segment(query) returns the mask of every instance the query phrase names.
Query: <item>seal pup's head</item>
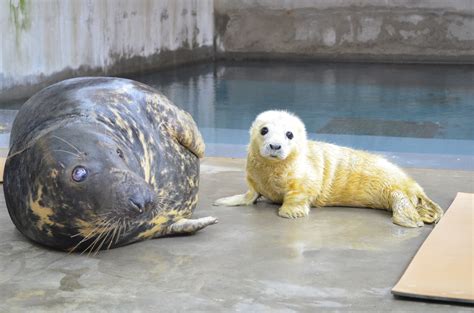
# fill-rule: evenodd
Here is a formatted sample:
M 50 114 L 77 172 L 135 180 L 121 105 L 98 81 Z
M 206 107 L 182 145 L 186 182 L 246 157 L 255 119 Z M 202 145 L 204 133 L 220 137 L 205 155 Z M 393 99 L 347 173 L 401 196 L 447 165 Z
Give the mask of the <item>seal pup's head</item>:
M 286 111 L 274 110 L 270 110 L 259 114 L 253 123 L 250 129 L 250 149 L 256 150 L 260 156 L 266 159 L 274 161 L 280 161 L 285 160 L 290 156 L 302 151 L 306 148 L 306 140 L 307 140 L 305 127 L 302 121 L 295 115 Z

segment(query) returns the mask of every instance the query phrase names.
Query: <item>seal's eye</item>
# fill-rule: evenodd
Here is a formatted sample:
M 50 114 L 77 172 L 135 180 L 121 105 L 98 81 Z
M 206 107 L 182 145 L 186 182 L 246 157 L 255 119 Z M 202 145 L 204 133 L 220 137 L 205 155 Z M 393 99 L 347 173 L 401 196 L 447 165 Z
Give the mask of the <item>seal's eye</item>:
M 291 138 L 292 140 L 294 136 L 292 132 L 288 131 L 286 134 L 286 137 L 291 140 Z
M 85 180 L 87 178 L 88 172 L 86 168 L 82 166 L 77 166 L 73 169 L 72 174 L 72 179 L 76 182 L 81 182 Z
M 263 136 L 267 134 L 268 132 L 269 131 L 267 127 L 263 127 L 260 131 L 261 135 Z
M 119 157 L 123 159 L 124 158 L 123 153 L 121 149 L 117 148 L 116 151 Z

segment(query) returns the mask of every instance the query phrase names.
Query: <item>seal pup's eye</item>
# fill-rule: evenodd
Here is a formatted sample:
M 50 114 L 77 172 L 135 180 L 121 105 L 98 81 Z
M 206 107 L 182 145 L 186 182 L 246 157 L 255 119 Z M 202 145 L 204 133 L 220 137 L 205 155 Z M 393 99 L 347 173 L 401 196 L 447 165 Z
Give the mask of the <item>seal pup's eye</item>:
M 269 131 L 267 127 L 263 127 L 260 131 L 261 135 L 263 136 L 267 134 L 268 132 Z
M 286 134 L 286 137 L 291 140 L 291 138 L 292 140 L 294 136 L 292 132 L 288 131 Z
M 117 148 L 116 151 L 119 157 L 123 159 L 124 158 L 123 153 L 121 149 Z
M 77 166 L 73 169 L 72 174 L 72 179 L 76 182 L 80 182 L 84 181 L 87 177 L 88 176 L 88 172 L 86 168 L 82 166 Z

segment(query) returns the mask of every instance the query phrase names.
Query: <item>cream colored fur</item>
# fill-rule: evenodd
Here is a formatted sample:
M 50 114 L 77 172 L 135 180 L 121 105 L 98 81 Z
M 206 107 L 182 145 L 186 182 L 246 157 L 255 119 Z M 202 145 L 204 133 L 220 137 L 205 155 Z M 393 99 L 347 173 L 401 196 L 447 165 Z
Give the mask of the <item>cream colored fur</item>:
M 310 207 L 331 206 L 340 206 L 363 207 L 385 209 L 393 212 L 393 222 L 401 226 L 412 227 L 421 226 L 425 223 L 437 222 L 443 214 L 442 209 L 427 197 L 421 187 L 398 167 L 380 156 L 361 151 L 326 143 L 307 140 L 305 127 L 299 118 L 285 111 L 267 111 L 258 115 L 251 128 L 246 169 L 248 190 L 245 194 L 223 198 L 216 201 L 215 205 L 235 206 L 252 204 L 261 196 L 278 203 L 282 203 L 278 213 L 281 217 L 296 218 L 308 215 Z M 269 131 L 263 135 L 261 131 L 264 127 Z M 287 135 L 290 131 L 294 136 L 291 140 Z

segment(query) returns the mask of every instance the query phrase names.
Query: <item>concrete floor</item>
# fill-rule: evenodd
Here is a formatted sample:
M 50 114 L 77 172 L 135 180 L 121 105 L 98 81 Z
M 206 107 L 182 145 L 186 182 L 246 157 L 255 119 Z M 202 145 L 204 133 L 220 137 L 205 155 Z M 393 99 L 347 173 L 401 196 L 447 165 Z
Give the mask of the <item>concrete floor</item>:
M 400 312 L 472 312 L 472 307 L 451 304 L 406 300 L 393 297 L 390 292 L 423 241 L 431 231 L 431 226 L 415 229 L 405 229 L 392 224 L 388 212 L 366 209 L 340 208 L 327 208 L 313 209 L 308 219 L 288 220 L 280 218 L 276 215 L 277 206 L 262 202 L 253 207 L 227 208 L 210 206 L 214 199 L 245 190 L 243 167 L 245 162 L 240 159 L 208 159 L 202 161 L 201 198 L 195 213 L 196 217 L 211 215 L 217 216 L 220 222 L 192 236 L 160 239 L 139 243 L 87 257 L 48 250 L 26 241 L 15 229 L 8 216 L 2 195 L 0 207 L 0 312 L 94 312 L 98 311 L 137 312 L 145 311 L 156 312 L 304 312 L 327 311 Z M 457 191 L 474 192 L 474 172 L 410 169 L 409 173 L 420 182 L 430 196 L 445 208 L 449 206 Z

